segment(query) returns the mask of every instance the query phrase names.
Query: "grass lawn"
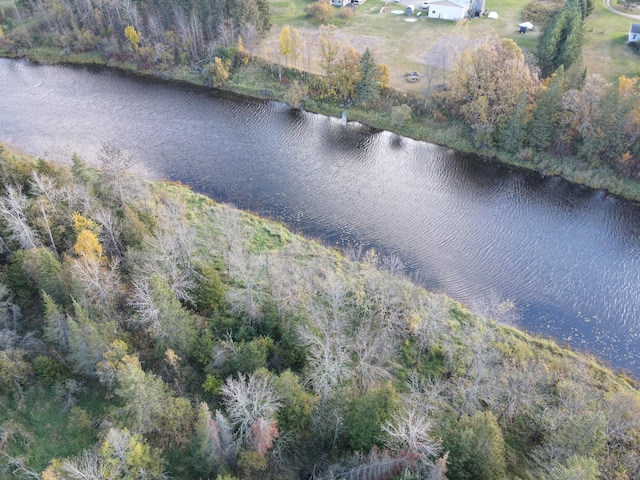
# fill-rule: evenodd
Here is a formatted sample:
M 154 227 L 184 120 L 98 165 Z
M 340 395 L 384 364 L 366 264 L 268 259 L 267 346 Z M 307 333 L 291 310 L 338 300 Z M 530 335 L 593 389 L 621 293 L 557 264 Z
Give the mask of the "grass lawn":
M 356 7 L 354 16 L 349 19 L 339 18 L 340 9 L 335 9 L 336 15 L 329 23 L 334 23 L 346 40 L 360 52 L 367 47 L 371 49 L 377 62 L 386 64 L 390 70 L 390 82 L 393 87 L 407 92 L 418 93 L 424 86 L 420 83 L 414 84 L 406 82 L 405 73 L 414 70 L 421 72 L 428 69 L 426 59 L 431 48 L 444 36 L 451 54 L 455 48 L 455 39 L 463 37 L 476 38 L 493 31 L 501 37 L 513 39 L 524 51 L 535 52 L 540 29 L 536 29 L 523 35 L 518 33 L 518 25 L 522 20 L 522 12 L 529 0 L 487 0 L 486 7 L 489 11 L 497 11 L 498 19 L 476 18 L 463 22 L 454 22 L 414 16 L 410 18 L 392 11 L 404 11 L 404 5 L 384 2 L 380 0 L 369 0 Z M 640 57 L 624 44 L 631 20 L 606 10 L 600 0 L 596 0 L 596 9 L 586 22 L 584 57 L 589 72 L 602 74 L 611 81 L 622 74 L 629 76 L 640 75 Z M 306 17 L 304 11 L 311 2 L 307 0 L 271 0 L 273 28 L 269 36 L 262 45 L 260 55 L 275 60 L 270 53 L 276 48 L 281 27 L 287 23 L 310 37 L 317 34 L 319 25 Z M 315 73 L 320 73 L 316 52 L 309 68 Z M 380 13 L 385 4 L 389 7 Z M 422 2 L 411 2 L 416 6 Z
M 596 7 L 594 11 L 585 21 L 585 44 L 583 48 L 583 56 L 589 73 L 598 73 L 611 80 L 622 75 L 629 76 L 640 76 L 640 54 L 636 53 L 626 45 L 626 39 L 631 23 L 638 23 L 640 20 L 632 20 L 609 11 L 605 8 L 601 1 L 596 1 Z

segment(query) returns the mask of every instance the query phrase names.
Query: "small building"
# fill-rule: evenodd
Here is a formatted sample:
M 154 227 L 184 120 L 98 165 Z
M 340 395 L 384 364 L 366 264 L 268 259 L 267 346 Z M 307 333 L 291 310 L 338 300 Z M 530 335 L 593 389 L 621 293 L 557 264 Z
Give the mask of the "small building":
M 635 42 L 636 43 L 640 43 L 640 24 L 636 23 L 632 23 L 628 34 L 628 38 L 627 43 Z
M 472 0 L 471 7 L 471 16 L 474 17 L 481 17 L 483 14 L 485 10 L 485 0 Z
M 468 16 L 470 5 L 469 0 L 433 0 L 430 2 L 429 13 L 429 18 L 437 18 L 458 21 Z
M 415 10 L 415 6 L 411 4 L 405 8 L 405 15 L 407 16 L 412 16 Z
M 335 7 L 342 7 L 351 4 L 351 0 L 331 0 L 331 5 Z

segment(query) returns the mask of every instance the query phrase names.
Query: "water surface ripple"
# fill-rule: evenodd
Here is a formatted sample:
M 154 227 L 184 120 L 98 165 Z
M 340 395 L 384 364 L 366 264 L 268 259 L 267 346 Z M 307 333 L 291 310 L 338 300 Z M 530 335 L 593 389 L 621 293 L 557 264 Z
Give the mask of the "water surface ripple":
M 37 66 L 23 61 L 0 60 L 0 139 L 38 157 L 67 161 L 75 151 L 91 162 L 102 145 L 110 142 L 132 153 L 140 169 L 156 176 L 181 181 L 214 198 L 285 222 L 294 229 L 336 245 L 360 244 L 396 255 L 426 285 L 472 306 L 505 299 L 515 301 L 523 327 L 595 353 L 616 366 L 640 374 L 640 205 L 563 181 L 482 162 L 477 158 L 386 132 L 376 132 L 356 123 L 344 125 L 332 118 L 294 111 L 279 103 L 237 99 L 199 89 L 128 77 L 114 72 L 55 66 Z

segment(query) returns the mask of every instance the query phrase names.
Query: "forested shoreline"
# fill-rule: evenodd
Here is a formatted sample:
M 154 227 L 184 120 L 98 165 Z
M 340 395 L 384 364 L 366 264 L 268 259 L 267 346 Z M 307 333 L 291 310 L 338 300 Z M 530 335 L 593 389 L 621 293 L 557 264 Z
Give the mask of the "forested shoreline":
M 30 159 L 4 147 L 0 150 L 0 289 L 1 293 L 0 400 L 6 408 L 0 414 L 0 464 L 5 475 L 20 478 L 68 479 L 93 478 L 256 478 L 363 479 L 408 478 L 451 479 L 632 479 L 640 475 L 640 394 L 629 379 L 599 366 L 595 359 L 562 348 L 502 323 L 510 314 L 505 304 L 479 315 L 441 295 L 430 294 L 403 277 L 399 263 L 372 252 L 350 252 L 356 261 L 297 236 L 278 225 L 214 202 L 179 185 L 147 182 L 126 173 L 132 159 L 114 146 L 104 146 L 99 155 L 100 168 L 91 168 L 75 155 L 71 167 Z
M 621 77 L 615 83 L 585 71 L 581 56 L 583 20 L 593 9 L 593 2 L 572 0 L 559 4 L 549 15 L 536 52 L 524 54 L 514 42 L 491 35 L 465 39 L 464 26 L 455 32 L 460 42 L 451 54 L 455 56 L 443 81 L 437 67 L 427 67 L 423 74 L 424 94 L 408 95 L 388 87 L 388 67 L 377 63 L 370 50 L 359 51 L 341 37 L 339 29 L 318 19 L 318 35 L 310 35 L 286 24 L 280 31 L 278 44 L 270 46 L 269 58 L 256 58 L 256 49 L 272 25 L 268 0 L 227 0 L 210 5 L 195 1 L 173 2 L 150 0 L 144 2 L 116 1 L 25 0 L 0 7 L 0 52 L 7 56 L 27 56 L 35 60 L 106 65 L 132 72 L 212 86 L 248 95 L 279 100 L 315 112 L 339 115 L 347 108 L 349 117 L 372 126 L 539 171 L 542 175 L 560 175 L 571 181 L 603 189 L 633 199 L 640 200 L 640 89 L 638 78 Z M 311 63 L 319 63 L 323 75 L 309 74 Z

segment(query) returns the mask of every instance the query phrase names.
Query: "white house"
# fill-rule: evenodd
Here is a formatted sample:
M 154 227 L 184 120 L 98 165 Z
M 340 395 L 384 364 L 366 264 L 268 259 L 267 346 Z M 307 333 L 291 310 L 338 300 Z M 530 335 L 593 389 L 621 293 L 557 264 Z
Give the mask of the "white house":
M 468 14 L 470 6 L 469 0 L 431 0 L 429 8 L 429 18 L 438 18 L 450 20 L 460 20 L 466 17 Z
M 636 42 L 636 43 L 640 43 L 640 24 L 636 23 L 632 23 L 628 34 L 628 38 L 627 43 Z
M 338 7 L 342 7 L 347 5 L 351 3 L 351 0 L 331 0 L 331 4 L 334 6 Z

